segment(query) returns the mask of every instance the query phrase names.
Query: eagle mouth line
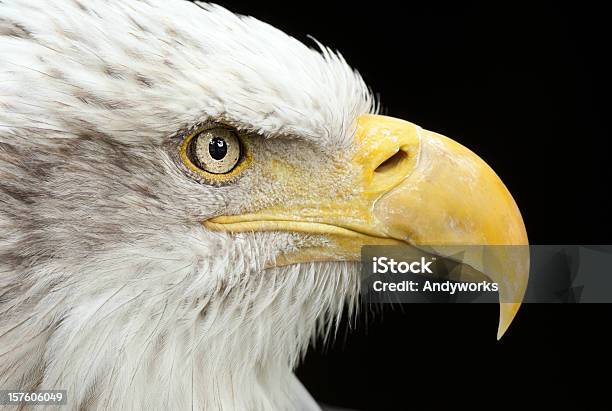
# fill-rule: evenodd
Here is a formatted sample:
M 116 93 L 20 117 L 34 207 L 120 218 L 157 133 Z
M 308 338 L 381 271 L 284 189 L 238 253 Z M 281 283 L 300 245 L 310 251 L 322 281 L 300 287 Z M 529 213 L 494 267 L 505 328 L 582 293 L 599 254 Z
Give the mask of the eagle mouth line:
M 237 216 L 231 216 L 227 217 L 217 217 L 203 222 L 204 226 L 213 231 L 223 231 L 235 233 L 242 232 L 272 231 L 293 232 L 308 234 L 316 234 L 329 235 L 359 240 L 380 241 L 382 245 L 387 245 L 394 244 L 399 245 L 403 244 L 414 245 L 407 241 L 390 237 L 385 237 L 372 234 L 369 230 L 356 227 L 347 227 L 326 223 L 284 219 L 241 219 Z
M 203 225 L 213 231 L 229 232 L 233 233 L 267 231 L 296 232 L 308 234 L 315 234 L 330 235 L 360 242 L 364 245 L 373 245 L 408 246 L 425 254 L 464 264 L 472 270 L 473 280 L 467 282 L 474 282 L 491 279 L 488 275 L 470 265 L 456 259 L 452 256 L 447 256 L 405 240 L 389 237 L 376 236 L 356 229 L 325 223 L 283 219 L 272 220 L 268 219 L 257 220 L 252 218 L 246 219 L 241 216 L 223 216 L 204 221 Z M 334 261 L 327 256 L 323 256 L 320 261 Z M 426 276 L 435 278 L 435 274 Z
M 490 276 L 466 262 L 458 260 L 454 257 L 414 243 L 407 239 L 403 239 L 373 235 L 370 230 L 352 227 L 341 226 L 327 223 L 298 220 L 292 220 L 284 218 L 273 219 L 268 216 L 258 220 L 256 216 L 233 216 L 215 217 L 202 223 L 207 228 L 213 231 L 234 233 L 266 231 L 289 232 L 295 232 L 307 234 L 315 234 L 328 235 L 361 242 L 362 245 L 407 246 L 428 255 L 450 260 L 464 265 L 471 270 L 473 280 L 467 282 L 474 282 L 491 279 Z M 327 257 L 323 257 L 321 261 L 332 261 Z

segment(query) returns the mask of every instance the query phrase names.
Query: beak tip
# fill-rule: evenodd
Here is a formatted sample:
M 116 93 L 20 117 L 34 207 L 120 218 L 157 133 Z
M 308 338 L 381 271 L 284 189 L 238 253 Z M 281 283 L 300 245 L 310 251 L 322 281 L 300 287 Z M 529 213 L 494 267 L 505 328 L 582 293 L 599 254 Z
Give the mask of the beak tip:
M 497 334 L 497 341 L 499 341 L 501 339 L 508 329 L 510 324 L 502 319 L 503 318 L 500 318 Z
M 499 305 L 500 309 L 499 326 L 498 325 L 497 340 L 499 341 L 503 336 L 505 334 L 517 313 L 522 303 L 500 303 Z

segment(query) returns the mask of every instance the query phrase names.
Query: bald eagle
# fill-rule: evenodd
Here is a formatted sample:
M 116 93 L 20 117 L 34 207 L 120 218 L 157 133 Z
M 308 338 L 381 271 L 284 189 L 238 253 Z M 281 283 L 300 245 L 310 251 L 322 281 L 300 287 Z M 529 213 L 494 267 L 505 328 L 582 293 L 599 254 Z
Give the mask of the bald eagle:
M 219 6 L 175 0 L 105 1 L 65 0 L 2 0 L 0 12 L 0 388 L 15 390 L 66 389 L 70 409 L 136 409 L 310 410 L 318 407 L 292 372 L 313 337 L 328 335 L 345 307 L 356 308 L 360 289 L 358 256 L 363 245 L 528 244 L 524 224 L 514 200 L 496 174 L 472 152 L 452 140 L 402 120 L 378 115 L 376 101 L 358 73 L 337 53 L 319 44 L 316 50 L 253 18 L 236 15 Z M 500 283 L 500 295 L 521 300 L 528 275 L 521 264 L 484 273 Z M 519 307 L 517 302 L 501 302 L 499 336 L 504 333 Z

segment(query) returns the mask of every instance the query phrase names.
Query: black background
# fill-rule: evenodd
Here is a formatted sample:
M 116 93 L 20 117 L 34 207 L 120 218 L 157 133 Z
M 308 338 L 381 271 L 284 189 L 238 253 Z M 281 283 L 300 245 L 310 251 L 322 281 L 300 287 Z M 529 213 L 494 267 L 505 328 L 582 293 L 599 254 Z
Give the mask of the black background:
M 609 12 L 583 2 L 578 4 L 494 2 L 473 3 L 411 2 L 318 3 L 293 2 L 279 3 L 219 1 L 232 11 L 257 17 L 312 45 L 306 34 L 339 51 L 379 95 L 385 112 L 449 136 L 476 152 L 495 169 L 514 196 L 524 216 L 531 244 L 610 244 L 610 134 L 608 121 L 611 66 L 605 61 L 610 53 Z M 489 409 L 530 408 L 610 409 L 610 340 L 608 329 L 612 324 L 612 305 L 524 305 L 503 340 L 496 342 L 497 308 L 492 305 L 408 305 L 399 307 L 365 308 L 351 329 L 344 321 L 333 344 L 311 349 L 297 374 L 316 399 L 327 404 L 365 410 L 462 408 L 466 406 Z

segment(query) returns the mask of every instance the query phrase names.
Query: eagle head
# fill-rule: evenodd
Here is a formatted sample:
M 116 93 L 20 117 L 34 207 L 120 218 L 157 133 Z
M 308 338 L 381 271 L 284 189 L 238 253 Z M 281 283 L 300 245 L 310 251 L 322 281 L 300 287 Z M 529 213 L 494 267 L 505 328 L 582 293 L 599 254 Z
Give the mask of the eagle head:
M 65 389 L 70 407 L 121 409 L 316 409 L 316 405 L 291 373 L 313 337 L 327 336 L 346 305 L 355 310 L 360 287 L 358 258 L 363 244 L 403 244 L 415 247 L 454 244 L 527 244 L 525 229 L 516 204 L 496 174 L 472 152 L 452 140 L 402 120 L 377 115 L 377 105 L 364 81 L 338 54 L 319 44 L 316 50 L 253 18 L 236 15 L 218 6 L 175 0 L 110 1 L 52 0 L 44 2 L 7 0 L 0 2 L 0 340 L 0 387 L 10 389 Z M 521 300 L 527 280 L 524 265 L 485 274 L 501 283 L 500 294 Z M 506 330 L 519 304 L 501 303 L 500 335 Z

